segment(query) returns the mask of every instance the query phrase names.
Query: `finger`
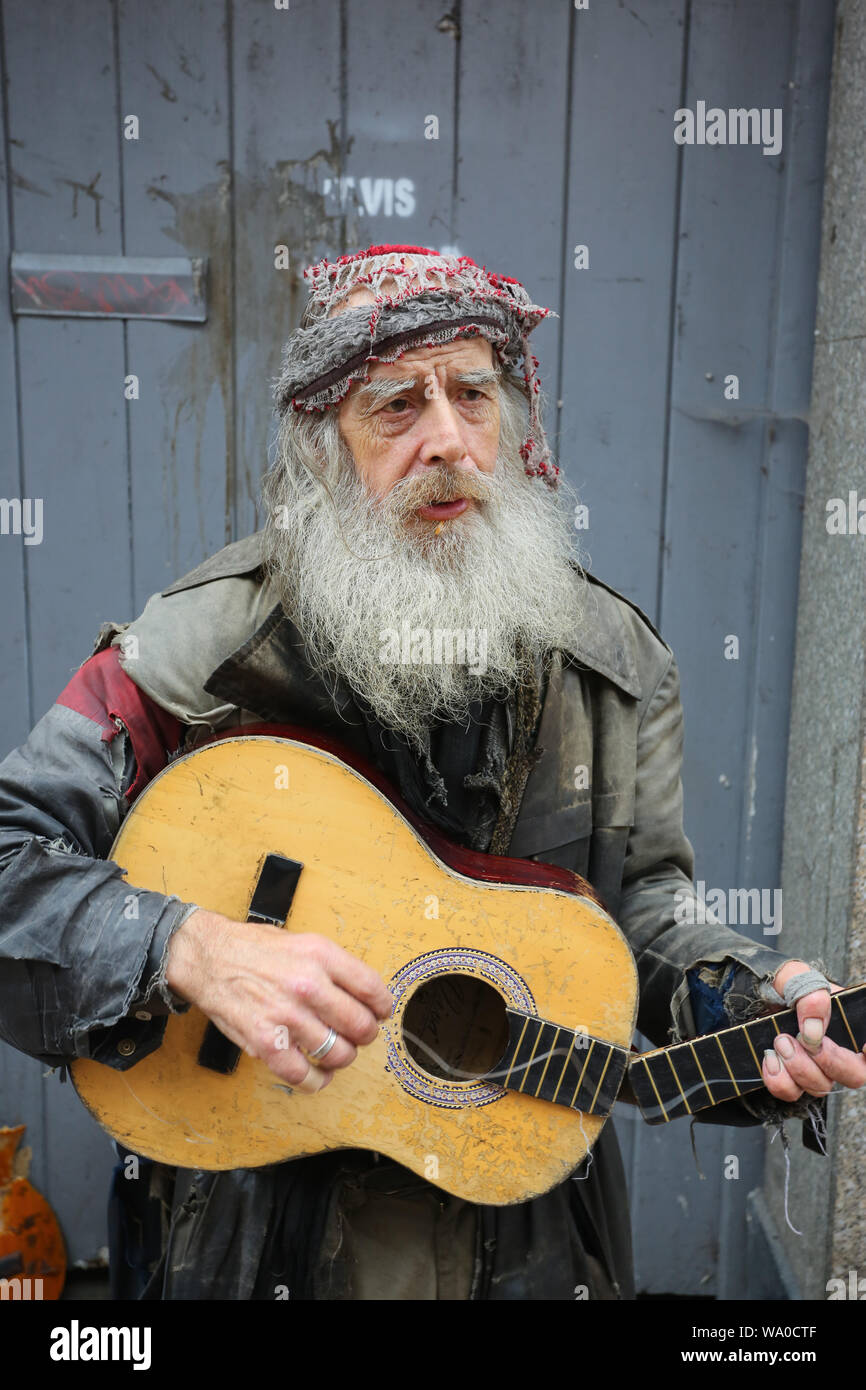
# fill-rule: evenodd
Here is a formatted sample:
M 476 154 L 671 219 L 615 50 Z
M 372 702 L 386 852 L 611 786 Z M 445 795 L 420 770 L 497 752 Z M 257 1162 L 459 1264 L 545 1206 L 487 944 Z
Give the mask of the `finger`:
M 800 1090 L 816 1096 L 827 1094 L 832 1089 L 833 1081 L 826 1076 L 819 1065 L 799 1041 L 787 1034 L 780 1034 L 774 1041 L 774 1049 L 781 1058 L 789 1077 Z
M 275 1051 L 286 1050 L 293 1044 L 304 1053 L 313 1053 L 327 1040 L 331 1025 L 326 1024 L 313 1012 L 296 1008 L 285 1016 L 292 1018 L 290 1023 L 275 1025 L 273 1030 Z M 357 1057 L 357 1048 L 338 1033 L 337 1038 L 324 1057 L 313 1059 L 318 1068 L 330 1071 L 349 1066 Z
M 796 1008 L 799 1031 L 799 1040 L 808 1051 L 816 1051 L 820 1046 L 830 1021 L 831 1013 L 831 997 L 827 990 L 821 989 L 805 996 L 797 1002 Z
M 317 937 L 316 942 L 316 958 L 334 982 L 350 995 L 368 1007 L 379 1019 L 389 1018 L 393 1008 L 393 999 L 378 972 L 326 937 Z
M 862 1052 L 855 1052 L 849 1048 L 840 1046 L 827 1037 L 818 1053 L 809 1053 L 811 1059 L 829 1081 L 853 1089 L 858 1089 L 866 1083 L 866 1055 Z
M 263 1061 L 273 1073 L 294 1090 L 298 1089 L 311 1094 L 323 1089 L 333 1079 L 334 1071 L 324 1072 L 315 1067 L 293 1043 L 287 1048 L 258 1050 L 248 1045 L 244 1050 L 251 1056 Z
M 327 1027 L 333 1027 L 339 1035 L 355 1046 L 367 1045 L 375 1039 L 379 1030 L 379 1020 L 370 1008 L 335 983 L 324 968 L 310 967 L 291 977 L 290 990 L 300 1011 L 300 1018 L 317 1019 Z M 320 1033 L 310 1038 L 309 1050 L 314 1050 L 324 1040 Z M 287 1017 L 292 1032 L 295 1019 Z
M 762 1063 L 762 1073 L 765 1087 L 773 1096 L 782 1101 L 790 1102 L 798 1100 L 802 1094 L 802 1088 L 789 1076 L 782 1059 L 774 1049 L 769 1049 L 765 1051 Z
M 308 1064 L 306 1075 L 296 1085 L 294 1089 L 310 1094 L 314 1094 L 324 1088 L 333 1078 L 333 1073 L 325 1073 L 313 1064 Z

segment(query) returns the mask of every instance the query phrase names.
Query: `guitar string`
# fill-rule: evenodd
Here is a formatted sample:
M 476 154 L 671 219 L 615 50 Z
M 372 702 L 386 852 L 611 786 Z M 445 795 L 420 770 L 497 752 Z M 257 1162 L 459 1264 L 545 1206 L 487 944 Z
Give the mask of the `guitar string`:
M 403 1027 L 402 1036 L 415 1044 L 432 1059 L 452 1078 L 466 1080 L 492 1080 L 499 1076 L 507 1075 L 511 1072 L 527 1071 L 530 1065 L 536 1066 L 540 1062 L 553 1056 L 567 1056 L 572 1047 L 555 1047 L 546 1052 L 536 1053 L 528 1062 L 513 1065 L 481 1073 L 464 1071 L 450 1064 L 422 1039 Z M 602 1045 L 616 1051 L 625 1051 L 612 1044 Z

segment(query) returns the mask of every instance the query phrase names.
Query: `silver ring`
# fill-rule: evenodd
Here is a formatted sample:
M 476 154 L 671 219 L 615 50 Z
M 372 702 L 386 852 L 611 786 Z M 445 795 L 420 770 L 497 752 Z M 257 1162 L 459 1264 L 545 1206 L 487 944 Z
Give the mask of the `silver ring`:
M 323 1058 L 330 1052 L 338 1038 L 337 1032 L 331 1027 L 325 1040 L 315 1051 L 307 1053 L 308 1058 L 313 1061 Z

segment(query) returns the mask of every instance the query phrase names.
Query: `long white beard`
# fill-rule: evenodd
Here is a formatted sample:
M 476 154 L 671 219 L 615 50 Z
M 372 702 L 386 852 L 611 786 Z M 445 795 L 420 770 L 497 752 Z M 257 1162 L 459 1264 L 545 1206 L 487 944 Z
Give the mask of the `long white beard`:
M 284 608 L 302 632 L 313 667 L 326 679 L 341 676 L 387 728 L 401 731 L 419 747 L 435 719 L 465 720 L 472 702 L 491 695 L 505 699 L 525 672 L 525 661 L 573 640 L 588 585 L 574 564 L 573 534 L 568 513 L 541 480 L 526 477 L 520 457 L 506 458 L 501 452 L 493 475 L 436 467 L 419 477 L 403 479 L 379 503 L 349 465 L 340 468 L 337 482 L 311 506 L 301 504 L 287 468 L 269 478 L 267 544 L 269 570 Z M 413 511 L 428 500 L 470 495 L 485 499 L 462 516 L 440 524 L 419 521 Z

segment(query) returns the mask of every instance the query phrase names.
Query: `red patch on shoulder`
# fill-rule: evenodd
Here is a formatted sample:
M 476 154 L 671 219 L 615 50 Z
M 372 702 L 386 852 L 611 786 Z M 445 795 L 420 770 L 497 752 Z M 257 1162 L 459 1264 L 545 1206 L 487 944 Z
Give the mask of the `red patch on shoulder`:
M 127 799 L 130 804 L 153 777 L 165 767 L 169 753 L 178 747 L 182 726 L 181 721 L 163 709 L 133 682 L 120 665 L 119 647 L 109 647 L 86 661 L 58 697 L 56 703 L 74 710 L 100 726 L 102 741 L 110 742 L 119 732 L 115 719 L 119 719 L 129 732 L 136 762 L 136 776 L 127 793 Z

